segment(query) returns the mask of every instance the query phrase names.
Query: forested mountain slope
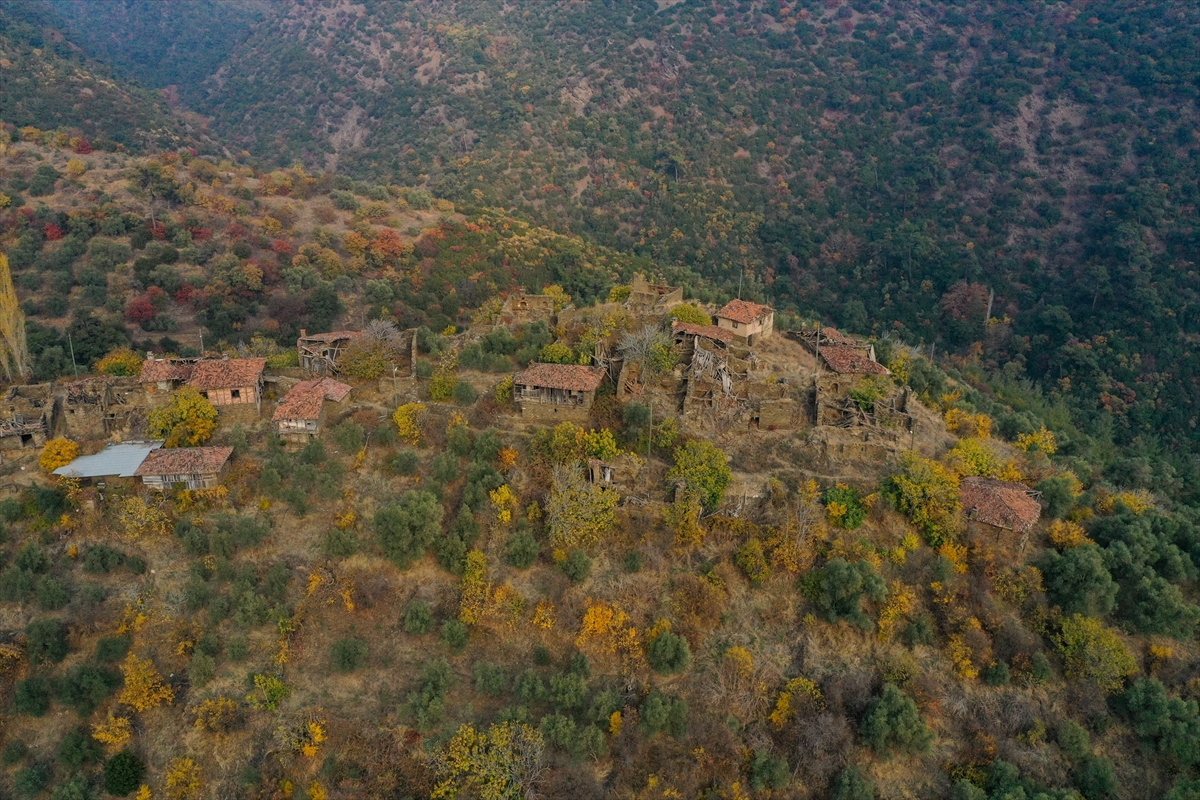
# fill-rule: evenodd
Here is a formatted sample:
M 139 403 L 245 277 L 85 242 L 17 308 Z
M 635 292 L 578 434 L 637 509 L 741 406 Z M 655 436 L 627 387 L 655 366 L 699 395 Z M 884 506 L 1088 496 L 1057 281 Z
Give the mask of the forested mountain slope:
M 846 327 L 960 348 L 982 340 L 984 362 L 1065 393 L 1097 433 L 1125 441 L 1159 434 L 1180 446 L 1196 443 L 1195 337 L 1200 325 L 1196 303 L 1197 91 L 1200 9 L 1180 2 L 1107 2 L 1079 8 L 1028 3 L 718 2 L 655 3 L 297 3 L 270 17 L 234 55 L 201 104 L 217 131 L 265 159 L 294 159 L 430 187 L 456 200 L 513 207 L 525 215 L 690 268 L 743 292 L 821 315 Z M 994 325 L 983 324 L 991 290 Z
M 178 147 L 185 139 L 192 140 L 186 125 L 174 117 L 156 95 L 114 77 L 111 72 L 91 58 L 76 44 L 66 38 L 57 26 L 58 19 L 36 3 L 0 0 L 0 120 L 20 127 L 67 128 L 79 130 L 91 145 L 100 149 L 126 148 L 136 150 L 158 147 Z

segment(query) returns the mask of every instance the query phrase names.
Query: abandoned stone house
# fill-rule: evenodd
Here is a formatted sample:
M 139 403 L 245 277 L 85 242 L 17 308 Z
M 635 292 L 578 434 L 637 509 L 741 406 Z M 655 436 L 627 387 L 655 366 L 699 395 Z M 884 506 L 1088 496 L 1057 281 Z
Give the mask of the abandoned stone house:
M 713 325 L 702 325 L 674 320 L 672 324 L 672 333 L 675 344 L 680 345 L 695 344 L 695 339 L 702 339 L 721 348 L 727 348 L 736 341 L 736 335 L 729 329 Z
M 339 357 L 350 343 L 362 336 L 362 332 L 347 330 L 309 335 L 303 328 L 297 341 L 298 356 L 301 368 L 315 375 L 322 376 L 335 376 L 341 374 L 338 365 Z
M 630 286 L 630 294 L 625 305 L 632 310 L 647 313 L 664 313 L 683 302 L 683 287 L 674 287 L 663 284 L 653 284 L 646 281 L 644 275 L 640 273 L 635 273 Z
M 263 394 L 265 358 L 232 359 L 224 358 L 203 360 L 196 363 L 186 384 L 197 390 L 215 406 L 252 405 L 260 409 Z
M 1041 506 L 1038 500 L 1040 493 L 1028 489 L 1025 485 L 986 477 L 966 477 L 960 483 L 960 500 L 967 519 L 995 528 L 1027 534 L 1040 519 Z
M 331 405 L 336 409 L 344 408 L 351 391 L 351 386 L 326 377 L 298 383 L 291 389 L 279 404 L 273 416 L 273 424 L 277 433 L 286 439 L 306 440 L 320 433 Z
M 534 295 L 519 291 L 513 293 L 506 297 L 499 314 L 501 322 L 506 325 L 518 325 L 542 320 L 551 323 L 555 315 L 554 298 L 548 295 Z
M 54 417 L 55 402 L 51 384 L 31 386 L 12 386 L 7 390 L 1 407 L 3 416 L 0 420 L 0 449 L 40 448 L 44 445 L 55 422 Z
M 747 301 L 736 299 L 728 303 L 716 313 L 717 326 L 729 330 L 741 341 L 751 346 L 771 336 L 774 330 L 774 310 L 767 306 Z
M 143 418 L 145 397 L 131 378 L 91 377 L 56 386 L 55 403 L 58 422 L 55 431 L 74 440 L 103 439 L 116 432 L 130 430 Z
M 194 366 L 201 359 L 195 358 L 180 358 L 176 357 L 156 358 L 148 352 L 147 357 L 142 364 L 139 380 L 147 393 L 168 393 L 182 387 L 191 377 Z
M 144 486 L 161 491 L 179 487 L 190 490 L 215 489 L 223 475 L 233 451 L 233 447 L 192 447 L 188 448 L 157 449 L 150 452 L 134 474 L 142 479 Z
M 520 408 L 522 416 L 542 421 L 585 420 L 594 401 L 595 394 L 606 374 L 602 368 L 579 365 L 536 363 L 514 376 L 513 398 Z

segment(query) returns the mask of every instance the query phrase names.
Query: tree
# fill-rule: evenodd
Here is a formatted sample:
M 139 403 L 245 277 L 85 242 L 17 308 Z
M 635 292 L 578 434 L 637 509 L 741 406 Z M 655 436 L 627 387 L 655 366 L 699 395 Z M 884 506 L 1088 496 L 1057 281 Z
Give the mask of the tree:
M 720 503 L 732 479 L 732 472 L 728 464 L 728 456 L 715 445 L 706 440 L 692 440 L 676 450 L 674 455 L 675 465 L 667 474 L 668 484 L 682 483 L 684 491 L 697 498 L 706 510 L 714 510 Z
M 615 524 L 615 510 L 620 498 L 618 493 L 587 481 L 579 468 L 559 466 L 554 469 L 553 485 L 545 507 L 547 526 L 556 560 L 572 549 L 592 549 Z
M 142 357 L 127 347 L 118 347 L 111 351 L 95 364 L 95 368 L 98 372 L 109 375 L 126 377 L 139 375 L 143 361 Z
M 961 509 L 958 482 L 953 473 L 944 466 L 910 451 L 904 454 L 902 461 L 902 470 L 888 479 L 883 490 L 894 499 L 897 508 L 908 516 L 913 523 L 920 529 L 931 544 L 938 545 L 958 529 L 957 515 Z
M 678 320 L 681 322 L 699 325 L 713 325 L 711 316 L 698 306 L 688 303 L 682 303 L 673 307 L 668 313 L 669 318 Z
M 407 569 L 413 560 L 421 557 L 426 549 L 440 531 L 443 514 L 443 508 L 435 495 L 427 491 L 408 491 L 397 501 L 382 506 L 376 513 L 373 521 L 375 532 L 386 557 L 402 569 Z
M 926 751 L 934 738 L 934 734 L 924 723 L 914 701 L 893 684 L 889 683 L 884 686 L 882 695 L 873 701 L 864 720 L 862 731 L 864 739 L 869 746 L 881 755 L 889 756 L 895 753 L 912 754 Z
M 125 686 L 118 699 L 122 703 L 142 712 L 152 709 L 164 703 L 171 704 L 174 699 L 174 691 L 164 680 L 151 661 L 130 654 L 121 665 Z
M 1137 662 L 1133 655 L 1117 635 L 1095 619 L 1077 614 L 1062 621 L 1060 631 L 1054 638 L 1065 665 L 1065 674 L 1069 679 L 1092 682 L 1106 691 L 1113 691 L 1121 687 L 1125 677 L 1137 672 Z
M 431 796 L 435 798 L 477 797 L 483 800 L 521 800 L 533 796 L 545 770 L 542 762 L 545 743 L 542 734 L 528 724 L 512 722 L 491 725 L 486 731 L 478 731 L 470 724 L 462 725 L 435 760 L 438 779 Z
M 39 465 L 44 472 L 51 473 L 58 468 L 68 465 L 78 457 L 80 448 L 77 443 L 64 437 L 57 437 L 46 442 L 39 457 Z
M 876 788 L 873 782 L 864 776 L 860 768 L 852 765 L 842 770 L 833 782 L 831 795 L 834 800 L 876 800 Z
M 1097 546 L 1090 544 L 1071 549 L 1061 554 L 1050 550 L 1041 564 L 1047 594 L 1051 601 L 1061 607 L 1065 613 L 1101 617 L 1109 613 L 1115 606 L 1118 588 L 1105 565 L 1103 554 Z
M 1200 713 L 1196 701 L 1170 697 L 1162 683 L 1156 678 L 1142 678 L 1132 683 L 1128 689 L 1117 698 L 1116 708 L 1130 721 L 1133 732 L 1139 739 L 1183 769 L 1187 769 L 1200 762 Z
M 107 793 L 118 796 L 127 796 L 139 787 L 145 774 L 145 766 L 141 759 L 133 752 L 126 749 L 117 753 L 107 761 L 104 767 L 104 788 Z
M 864 629 L 869 629 L 872 623 L 861 605 L 864 599 L 879 603 L 887 596 L 886 584 L 867 560 L 851 563 L 841 558 L 836 558 L 829 561 L 824 567 L 812 570 L 806 578 L 805 591 L 825 619 L 832 624 L 844 619 Z
M 60 620 L 52 618 L 42 618 L 30 622 L 26 627 L 26 654 L 32 664 L 59 663 L 64 659 L 69 651 L 69 645 L 67 640 L 68 630 L 66 625 Z
M 25 318 L 19 304 L 7 257 L 0 252 L 0 369 L 8 382 L 17 381 L 31 374 L 30 359 L 26 336 Z
M 153 410 L 149 416 L 149 429 L 152 436 L 165 439 L 165 447 L 189 447 L 201 444 L 209 439 L 216 427 L 218 412 L 211 402 L 192 387 L 184 387 L 174 393 L 168 406 Z
M 686 639 L 668 630 L 661 633 L 649 642 L 647 649 L 647 657 L 653 669 L 663 675 L 681 673 L 687 670 L 690 663 L 690 650 Z

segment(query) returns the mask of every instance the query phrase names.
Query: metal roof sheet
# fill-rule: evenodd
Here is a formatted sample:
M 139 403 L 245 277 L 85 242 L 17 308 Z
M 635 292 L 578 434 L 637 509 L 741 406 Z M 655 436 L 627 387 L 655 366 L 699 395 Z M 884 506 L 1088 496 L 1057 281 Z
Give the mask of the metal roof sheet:
M 102 451 L 95 454 L 78 457 L 69 464 L 54 470 L 54 475 L 83 478 L 110 477 L 132 477 L 150 453 L 163 445 L 161 441 L 127 442 L 107 445 Z

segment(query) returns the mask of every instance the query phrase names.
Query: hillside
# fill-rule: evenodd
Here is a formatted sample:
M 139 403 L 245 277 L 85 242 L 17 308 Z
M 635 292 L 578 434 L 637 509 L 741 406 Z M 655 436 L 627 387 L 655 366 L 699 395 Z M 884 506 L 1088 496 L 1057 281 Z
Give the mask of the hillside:
M 211 76 L 199 67 L 188 77 L 206 91 L 194 101 L 219 136 L 270 164 L 304 163 L 366 179 L 423 186 L 458 203 L 502 206 L 523 218 L 697 272 L 731 294 L 738 290 L 849 329 L 965 353 L 978 342 L 981 367 L 998 376 L 1035 381 L 1070 405 L 1076 421 L 1093 435 L 1160 454 L 1196 448 L 1195 392 L 1197 140 L 1197 8 L 1174 2 L 1107 2 L 1088 11 L 1024 3 L 801 2 L 547 3 L 515 6 L 493 0 L 475 3 L 297 3 L 274 7 Z
M 1153 468 L 1126 456 L 1119 472 L 1052 406 L 1007 407 L 890 340 L 861 341 L 825 327 L 814 350 L 808 322 L 777 313 L 775 336 L 750 344 L 705 326 L 717 305 L 632 278 L 653 264 L 490 211 L 465 211 L 418 188 L 366 184 L 296 168 L 267 173 L 178 151 L 147 158 L 76 150 L 52 130 L 6 145 L 0 227 L 26 313 L 35 380 L 56 383 L 9 387 L 0 464 L 0 791 L 62 799 L 88 796 L 302 798 L 475 796 L 490 779 L 550 798 L 1189 797 L 1195 786 L 1199 531 L 1194 511 L 1143 489 Z M 143 354 L 197 356 L 205 350 L 266 359 L 262 405 L 219 406 L 212 430 L 184 416 L 191 443 L 231 447 L 232 460 L 210 489 L 157 492 L 130 479 L 60 480 L 43 472 L 112 441 L 177 429 L 160 411 L 187 393 L 138 382 Z M 298 380 L 296 332 L 360 327 L 371 319 L 369 338 L 344 361 L 351 397 L 328 412 L 317 438 L 276 435 L 274 410 Z M 578 376 L 594 358 L 625 365 L 578 406 L 515 391 L 512 375 L 532 361 Z M 392 322 L 414 330 L 416 360 L 396 350 Z

